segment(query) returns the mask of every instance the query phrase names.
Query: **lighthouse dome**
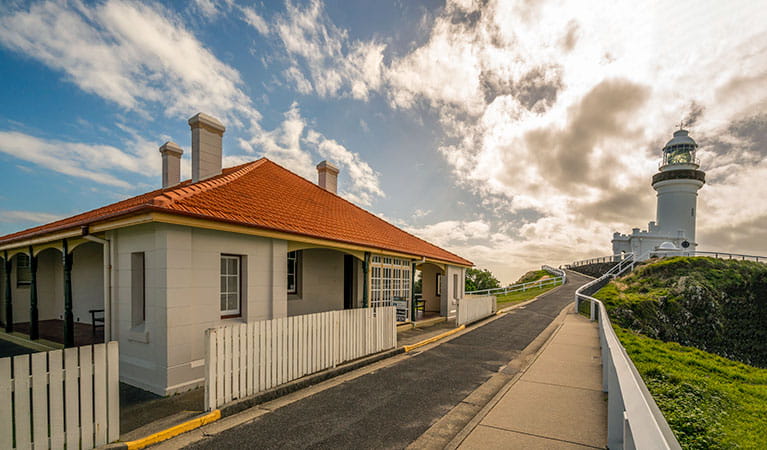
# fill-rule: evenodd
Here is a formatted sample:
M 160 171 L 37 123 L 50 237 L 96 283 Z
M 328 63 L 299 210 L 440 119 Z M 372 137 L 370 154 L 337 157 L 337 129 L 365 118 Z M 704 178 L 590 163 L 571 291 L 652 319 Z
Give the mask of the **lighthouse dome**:
M 689 135 L 689 131 L 682 129 L 675 131 L 672 139 L 668 141 L 664 148 L 664 149 L 671 146 L 688 144 L 686 145 L 691 145 L 697 148 L 697 144 Z
M 695 153 L 698 146 L 696 142 L 690 137 L 687 130 L 680 129 L 674 132 L 673 138 L 667 142 L 663 149 L 663 160 L 661 165 L 665 166 L 677 164 L 697 164 Z

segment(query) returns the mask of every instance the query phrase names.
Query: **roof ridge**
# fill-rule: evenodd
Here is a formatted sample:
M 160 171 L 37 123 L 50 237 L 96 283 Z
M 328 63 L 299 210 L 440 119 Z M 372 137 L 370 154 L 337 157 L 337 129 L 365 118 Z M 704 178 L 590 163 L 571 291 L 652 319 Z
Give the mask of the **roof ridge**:
M 149 200 L 147 204 L 160 207 L 167 207 L 174 203 L 191 197 L 197 194 L 211 190 L 228 183 L 244 175 L 263 164 L 266 158 L 261 159 L 243 164 L 241 167 L 226 175 L 220 175 L 195 183 L 190 184 L 186 186 L 182 186 L 163 192 Z
M 291 171 L 277 163 L 265 157 L 261 159 L 268 161 L 291 175 L 316 188 L 333 195 L 343 201 L 365 213 L 386 224 L 391 226 L 400 231 L 422 242 L 442 250 L 451 255 L 461 259 L 466 259 L 458 255 L 432 243 L 409 232 L 388 221 L 383 219 L 377 215 L 363 208 L 344 198 L 336 193 L 333 193 L 325 189 L 305 178 Z

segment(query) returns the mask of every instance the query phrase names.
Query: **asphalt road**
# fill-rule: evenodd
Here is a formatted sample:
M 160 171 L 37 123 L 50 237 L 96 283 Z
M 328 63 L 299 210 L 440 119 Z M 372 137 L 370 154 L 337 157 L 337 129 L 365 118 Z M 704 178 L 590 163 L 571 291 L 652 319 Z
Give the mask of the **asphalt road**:
M 278 409 L 252 421 L 199 441 L 188 448 L 218 449 L 223 448 L 334 448 L 403 448 L 415 440 L 433 424 L 517 355 L 541 333 L 574 297 L 574 291 L 588 278 L 569 272 L 569 282 L 561 288 L 520 309 L 431 349 L 377 371 L 346 382 Z

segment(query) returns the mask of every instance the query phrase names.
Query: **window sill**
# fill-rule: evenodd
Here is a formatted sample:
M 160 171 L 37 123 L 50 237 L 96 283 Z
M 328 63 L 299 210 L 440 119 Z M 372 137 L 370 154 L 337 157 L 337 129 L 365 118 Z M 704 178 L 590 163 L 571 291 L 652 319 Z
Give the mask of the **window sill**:
M 297 301 L 302 300 L 302 297 L 298 294 L 288 294 L 288 298 L 287 296 L 288 301 Z
M 145 324 L 142 324 L 128 331 L 128 340 L 132 342 L 142 343 L 147 344 L 149 343 L 149 335 L 148 330 L 145 329 Z
M 233 314 L 219 316 L 221 320 L 236 319 L 242 318 L 242 314 L 241 313 L 239 314 Z

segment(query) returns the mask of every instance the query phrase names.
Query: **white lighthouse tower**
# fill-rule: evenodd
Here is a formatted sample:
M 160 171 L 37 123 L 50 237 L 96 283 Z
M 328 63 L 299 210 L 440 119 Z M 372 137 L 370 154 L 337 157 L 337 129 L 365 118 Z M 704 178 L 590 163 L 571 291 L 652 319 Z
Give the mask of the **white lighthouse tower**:
M 648 258 L 652 252 L 672 253 L 676 251 L 694 250 L 697 245 L 695 235 L 697 211 L 697 192 L 705 184 L 705 173 L 699 169 L 699 162 L 696 158 L 697 144 L 689 135 L 687 130 L 680 129 L 675 132 L 673 137 L 664 147 L 659 172 L 652 177 L 652 186 L 657 193 L 656 221 L 648 223 L 648 230 L 633 229 L 630 235 L 615 233 L 612 241 L 614 254 L 620 254 L 624 252 L 632 252 L 639 258 Z

